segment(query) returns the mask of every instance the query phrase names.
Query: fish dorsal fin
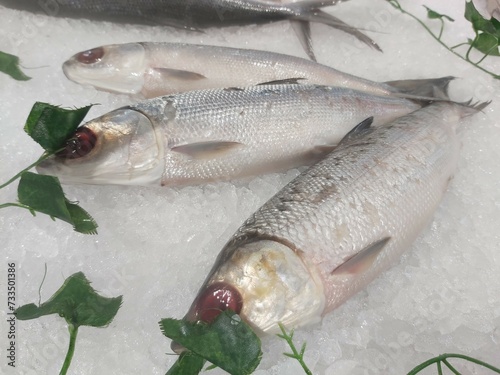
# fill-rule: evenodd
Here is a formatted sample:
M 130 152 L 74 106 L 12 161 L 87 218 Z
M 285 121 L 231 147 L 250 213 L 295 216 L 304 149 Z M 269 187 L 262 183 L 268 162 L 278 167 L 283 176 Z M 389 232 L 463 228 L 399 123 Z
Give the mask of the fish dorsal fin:
M 389 241 L 392 237 L 386 237 L 369 245 L 348 259 L 343 263 L 332 271 L 332 274 L 339 275 L 344 275 L 349 274 L 353 275 L 362 273 L 369 269 L 374 263 L 380 253 L 385 246 Z
M 306 78 L 301 77 L 298 77 L 294 78 L 290 78 L 275 80 L 261 83 L 257 84 L 257 86 L 270 85 L 289 84 L 299 84 L 300 79 L 301 80 L 303 80 Z
M 344 142 L 352 139 L 355 138 L 369 130 L 372 124 L 374 119 L 373 116 L 371 116 L 361 122 L 348 132 L 342 139 L 339 143 L 340 145 Z
M 219 156 L 229 152 L 234 149 L 243 146 L 243 144 L 238 142 L 230 141 L 209 141 L 205 142 L 199 142 L 187 144 L 176 146 L 171 149 L 172 151 L 184 154 L 194 159 L 212 159 Z
M 207 78 L 204 75 L 194 72 L 186 70 L 173 69 L 160 67 L 156 67 L 151 69 L 160 75 L 162 79 L 169 80 L 173 79 L 183 81 L 195 81 L 205 79 Z

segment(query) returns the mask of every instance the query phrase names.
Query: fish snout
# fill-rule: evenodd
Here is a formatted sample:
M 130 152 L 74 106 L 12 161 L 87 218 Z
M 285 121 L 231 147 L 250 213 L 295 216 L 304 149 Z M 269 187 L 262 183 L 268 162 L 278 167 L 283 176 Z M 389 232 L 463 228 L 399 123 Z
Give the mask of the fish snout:
M 236 288 L 229 284 L 224 282 L 215 282 L 207 287 L 203 287 L 186 315 L 183 319 L 192 322 L 202 322 L 210 324 L 224 311 L 229 309 L 238 314 L 242 311 L 243 302 L 241 294 Z M 172 341 L 171 348 L 176 354 L 181 354 L 187 350 L 184 346 L 175 341 Z

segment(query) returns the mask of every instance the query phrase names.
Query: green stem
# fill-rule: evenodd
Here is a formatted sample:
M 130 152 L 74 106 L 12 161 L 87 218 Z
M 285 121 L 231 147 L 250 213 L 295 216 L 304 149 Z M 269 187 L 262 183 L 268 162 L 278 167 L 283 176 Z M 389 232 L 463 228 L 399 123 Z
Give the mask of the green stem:
M 457 48 L 463 45 L 469 45 L 469 43 L 467 42 L 462 42 L 464 43 L 460 43 L 454 46 L 453 46 L 449 48 L 453 49 Z
M 488 51 L 488 53 L 483 56 L 476 64 L 480 64 L 489 54 L 490 51 Z
M 444 21 L 440 18 L 439 20 L 441 21 L 441 25 L 439 34 L 438 39 L 441 40 L 442 35 L 444 28 Z
M 32 210 L 31 207 L 22 204 L 16 203 L 3 203 L 5 204 L 0 204 L 0 209 L 7 207 L 18 207 L 27 209 L 31 211 Z
M 468 361 L 479 365 L 499 374 L 500 374 L 500 368 L 497 368 L 482 361 L 465 355 L 457 354 L 444 354 L 441 356 L 446 356 L 446 358 L 456 358 L 463 359 Z
M 301 353 L 298 352 L 293 342 L 293 330 L 291 335 L 288 335 L 286 331 L 284 326 L 280 323 L 278 323 L 279 327 L 281 330 L 283 334 L 282 335 L 278 334 L 279 337 L 283 338 L 287 342 L 293 353 L 293 355 L 290 355 L 286 353 L 284 354 L 297 360 L 300 364 L 307 375 L 312 375 L 311 371 L 305 363 L 303 359 L 303 355 L 305 350 L 305 344 L 302 346 Z
M 477 32 L 476 32 L 474 40 L 471 42 L 469 47 L 466 53 L 465 58 L 466 60 L 471 62 L 470 58 L 469 56 L 472 50 L 473 46 L 477 40 L 478 36 Z
M 61 370 L 59 375 L 66 375 L 70 365 L 74 353 L 76 340 L 78 331 L 78 326 L 73 326 L 72 324 L 68 324 L 68 329 L 70 333 L 70 338 L 68 350 L 67 354 L 64 361 L 63 366 Z
M 491 47 L 483 57 L 477 62 L 476 63 L 476 64 L 480 64 L 483 60 L 489 56 L 491 52 L 495 50 L 498 46 L 494 45 L 496 46 Z
M 0 184 L 0 189 L 1 189 L 8 185 L 17 179 L 20 178 L 23 173 L 29 170 L 37 165 L 44 160 L 51 156 L 54 153 L 46 152 L 45 152 L 39 159 L 27 167 L 22 170 L 5 183 L 1 185 Z
M 434 39 L 446 49 L 461 59 L 465 61 L 491 76 L 496 79 L 500 79 L 500 75 L 498 75 L 483 68 L 475 63 L 471 61 L 459 54 L 449 47 L 443 42 L 426 26 L 424 22 L 419 19 L 419 18 L 408 12 L 403 9 L 400 4 L 396 2 L 397 6 L 395 4 L 394 0 L 389 0 L 390 4 L 403 13 L 409 16 L 419 23 Z M 467 54 L 468 56 L 469 50 Z
M 441 362 L 439 362 L 437 363 L 438 371 L 438 375 L 443 375 L 442 369 L 442 365 Z
M 451 371 L 456 375 L 461 375 L 461 373 L 456 370 L 446 359 L 443 359 L 442 361 L 450 370 Z
M 414 375 L 418 373 L 427 367 L 437 362 L 439 372 L 441 371 L 441 367 L 440 363 L 442 362 L 453 371 L 455 369 L 449 363 L 446 359 L 452 358 L 456 358 L 463 359 L 481 366 L 499 374 L 500 374 L 500 369 L 495 367 L 480 360 L 465 355 L 449 353 L 447 354 L 443 354 L 436 357 L 430 359 L 420 364 L 410 371 L 407 375 Z M 459 372 L 454 372 L 457 374 Z

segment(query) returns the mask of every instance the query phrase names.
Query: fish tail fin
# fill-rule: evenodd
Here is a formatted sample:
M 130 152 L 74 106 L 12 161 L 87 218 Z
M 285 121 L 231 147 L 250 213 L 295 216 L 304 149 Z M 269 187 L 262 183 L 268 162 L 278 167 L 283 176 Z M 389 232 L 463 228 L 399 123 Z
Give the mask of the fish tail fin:
M 340 30 L 351 35 L 371 47 L 382 52 L 382 51 L 376 42 L 356 28 L 349 25 L 337 18 L 319 9 L 319 8 L 339 3 L 339 0 L 321 1 L 302 1 L 294 3 L 289 7 L 293 12 L 293 16 L 289 17 L 293 21 L 298 21 L 292 23 L 297 34 L 304 48 L 310 57 L 315 55 L 312 51 L 312 44 L 310 34 L 309 23 L 313 22 L 323 24 Z
M 481 111 L 488 106 L 491 102 L 491 100 L 489 101 L 481 102 L 479 101 L 475 102 L 471 99 L 465 102 L 458 103 L 456 104 L 460 105 L 462 110 L 460 116 L 462 118 L 470 116 L 476 114 L 476 113 Z
M 313 48 L 310 30 L 310 23 L 306 21 L 296 20 L 289 20 L 303 48 L 311 60 L 317 62 L 317 60 L 314 53 Z
M 448 89 L 449 83 L 456 77 L 449 76 L 433 79 L 424 79 L 402 80 L 383 82 L 396 90 L 395 94 L 401 94 L 401 97 L 412 99 L 434 99 L 449 100 Z

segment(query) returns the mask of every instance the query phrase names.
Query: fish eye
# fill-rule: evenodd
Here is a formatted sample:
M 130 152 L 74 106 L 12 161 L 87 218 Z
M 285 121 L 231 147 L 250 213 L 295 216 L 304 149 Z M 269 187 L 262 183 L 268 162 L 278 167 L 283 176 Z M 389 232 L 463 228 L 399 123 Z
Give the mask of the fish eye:
M 65 148 L 61 151 L 56 154 L 57 156 L 62 157 L 68 159 L 74 159 L 82 157 L 88 154 L 94 147 L 96 143 L 97 138 L 94 132 L 90 129 L 86 127 L 82 126 L 76 130 L 75 134 L 69 139 L 66 142 Z
M 99 47 L 78 53 L 75 57 L 77 61 L 83 64 L 92 64 L 96 62 L 100 61 L 104 54 L 104 50 L 102 47 Z
M 196 309 L 197 319 L 207 323 L 211 322 L 223 311 L 230 309 L 238 314 L 240 313 L 243 303 L 241 295 L 235 288 L 230 285 L 223 282 L 219 282 L 211 285 L 207 288 L 204 291 L 200 296 L 196 304 Z

